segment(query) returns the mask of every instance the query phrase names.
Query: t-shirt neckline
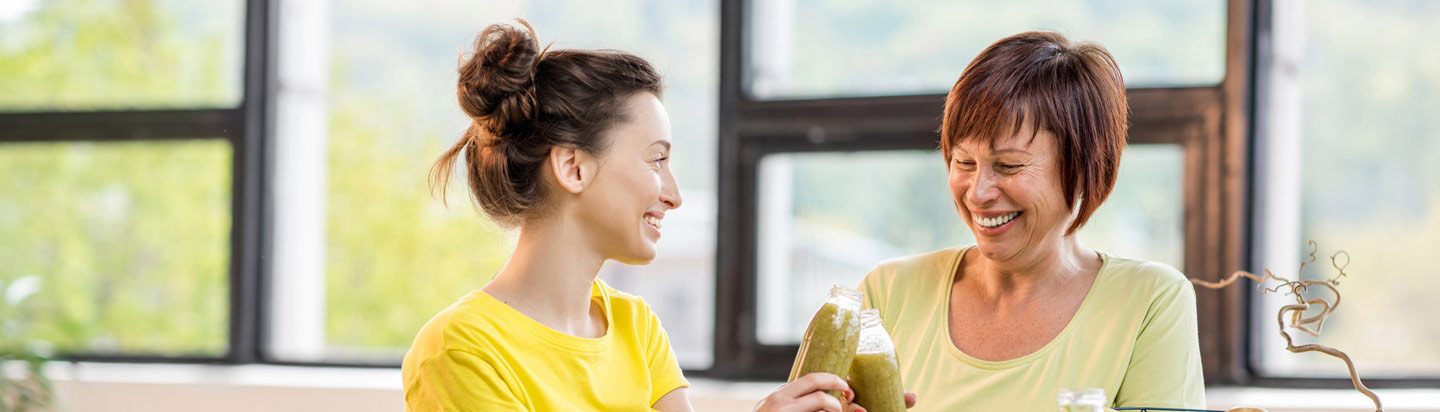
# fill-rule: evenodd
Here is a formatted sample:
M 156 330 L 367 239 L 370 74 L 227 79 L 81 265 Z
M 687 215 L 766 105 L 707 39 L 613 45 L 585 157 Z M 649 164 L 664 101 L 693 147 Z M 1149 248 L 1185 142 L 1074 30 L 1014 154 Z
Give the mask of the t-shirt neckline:
M 1045 356 L 1051 352 L 1073 333 L 1077 323 L 1085 316 L 1097 289 L 1105 277 L 1112 258 L 1104 252 L 1096 251 L 1102 260 L 1102 265 L 1080 306 L 1062 331 L 1039 349 L 1033 352 L 1016 358 L 999 361 L 989 361 L 976 358 L 966 353 L 956 346 L 948 324 L 950 312 L 949 304 L 953 290 L 953 283 L 963 257 L 970 250 L 975 249 L 975 245 L 971 244 L 959 248 L 952 258 L 949 271 L 945 277 L 944 287 L 939 304 L 943 316 L 935 316 L 938 326 L 945 332 L 941 335 L 946 341 L 942 343 L 955 358 L 978 368 L 994 370 L 1010 368 L 1030 363 Z
M 596 338 L 587 338 L 575 336 L 556 330 L 537 321 L 487 293 L 478 289 L 474 291 L 477 299 L 482 305 L 494 311 L 496 315 L 508 318 L 507 324 L 518 325 L 523 329 L 540 339 L 559 348 L 580 352 L 600 352 L 608 349 L 613 336 L 614 324 L 613 311 L 607 287 L 597 278 L 592 284 L 591 300 L 598 299 L 606 320 L 606 330 L 603 336 Z

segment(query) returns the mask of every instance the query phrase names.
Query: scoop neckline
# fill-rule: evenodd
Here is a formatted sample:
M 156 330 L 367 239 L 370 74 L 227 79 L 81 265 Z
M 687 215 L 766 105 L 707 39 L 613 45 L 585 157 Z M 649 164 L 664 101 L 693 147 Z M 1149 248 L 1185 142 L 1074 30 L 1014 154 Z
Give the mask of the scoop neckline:
M 532 335 L 548 343 L 564 349 L 580 352 L 600 352 L 608 349 L 613 336 L 614 324 L 610 296 L 598 278 L 592 284 L 591 298 L 593 302 L 598 296 L 601 309 L 604 314 L 606 322 L 605 334 L 596 338 L 587 338 L 571 335 L 554 329 L 537 321 L 506 303 L 494 297 L 480 288 L 472 292 L 483 305 L 495 308 L 500 316 L 511 319 L 510 324 L 518 325 Z
M 1102 265 L 1098 271 L 1095 280 L 1087 291 L 1081 305 L 1060 333 L 1059 333 L 1043 346 L 1035 351 L 1016 358 L 998 361 L 990 361 L 976 358 L 966 353 L 955 344 L 949 325 L 950 308 L 949 303 L 952 298 L 954 280 L 960 264 L 967 252 L 975 249 L 975 245 L 971 244 L 960 248 L 952 259 L 949 272 L 945 279 L 945 292 L 941 294 L 942 300 L 939 304 L 945 316 L 937 316 L 939 325 L 945 332 L 941 335 L 946 339 L 945 346 L 949 353 L 957 359 L 976 367 L 989 370 L 1005 369 L 1030 363 L 1054 351 L 1057 346 L 1071 334 L 1079 320 L 1087 313 L 1095 294 L 1097 287 L 1105 276 L 1112 258 L 1106 253 L 1096 250 L 1102 261 Z

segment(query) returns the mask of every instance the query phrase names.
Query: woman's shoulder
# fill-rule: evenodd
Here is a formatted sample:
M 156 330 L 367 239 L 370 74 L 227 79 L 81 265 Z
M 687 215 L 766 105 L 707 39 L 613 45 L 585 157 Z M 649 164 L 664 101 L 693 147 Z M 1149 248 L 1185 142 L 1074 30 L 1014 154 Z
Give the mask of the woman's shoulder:
M 1176 268 L 1165 263 L 1132 258 L 1119 257 L 1106 254 L 1106 263 L 1102 268 L 1097 285 L 1098 294 L 1101 300 L 1124 306 L 1139 305 L 1125 310 L 1145 312 L 1156 306 L 1169 306 L 1168 302 L 1194 301 L 1194 291 L 1189 278 Z
M 1108 277 L 1128 283 L 1154 288 L 1165 288 L 1184 283 L 1189 283 L 1189 279 L 1179 270 L 1169 264 L 1141 259 L 1118 256 L 1104 252 L 1099 252 L 1105 255 L 1106 262 L 1102 269 L 1102 276 Z
M 948 276 L 960 254 L 971 246 L 967 245 L 947 248 L 928 252 L 889 259 L 881 262 L 866 275 L 867 280 L 871 279 L 891 281 L 901 278 L 907 278 L 937 276 Z
M 504 325 L 505 321 L 496 316 L 496 311 L 485 309 L 484 292 L 477 290 L 466 295 L 439 312 L 422 326 L 405 358 L 405 363 L 417 362 L 452 351 L 457 351 L 479 356 L 492 354 L 494 350 L 493 343 L 508 330 L 514 330 Z
M 593 296 L 601 297 L 605 303 L 610 307 L 607 309 L 618 315 L 635 315 L 643 318 L 644 317 L 653 315 L 653 311 L 641 296 L 633 294 L 615 288 L 598 278 L 596 278 Z
M 880 308 L 892 295 L 914 297 L 932 291 L 944 289 L 943 285 L 948 281 L 961 254 L 971 246 L 967 245 L 942 249 L 918 254 L 899 257 L 883 261 L 869 271 L 862 281 L 860 288 L 865 294 L 870 307 Z

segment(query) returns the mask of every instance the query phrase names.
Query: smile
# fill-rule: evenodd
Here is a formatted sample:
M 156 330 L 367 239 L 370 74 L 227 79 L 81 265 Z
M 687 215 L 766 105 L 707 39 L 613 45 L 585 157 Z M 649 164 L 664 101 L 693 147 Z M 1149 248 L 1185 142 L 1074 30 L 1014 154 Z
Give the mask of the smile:
M 658 231 L 662 226 L 660 222 L 660 219 L 650 215 L 643 216 L 645 222 L 657 229 Z
M 987 218 L 976 216 L 975 219 L 976 223 L 985 228 L 994 228 L 1005 224 L 1011 221 L 1021 213 L 1017 211 L 991 218 Z

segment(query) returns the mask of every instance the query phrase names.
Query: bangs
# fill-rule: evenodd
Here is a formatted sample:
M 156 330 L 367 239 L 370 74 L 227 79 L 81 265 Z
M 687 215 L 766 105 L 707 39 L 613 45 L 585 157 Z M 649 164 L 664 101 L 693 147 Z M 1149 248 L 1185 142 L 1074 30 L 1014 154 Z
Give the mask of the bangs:
M 956 101 L 955 113 L 959 114 L 950 133 L 941 134 L 952 140 L 950 147 L 960 144 L 980 142 L 992 145 L 996 139 L 1012 136 L 1024 136 L 1026 146 L 1043 130 L 1055 132 L 1054 108 L 1041 103 L 1033 87 L 1022 87 L 1017 90 L 1012 90 L 1009 96 L 989 93 L 976 93 Z M 1032 84 L 1021 81 L 1021 85 Z

